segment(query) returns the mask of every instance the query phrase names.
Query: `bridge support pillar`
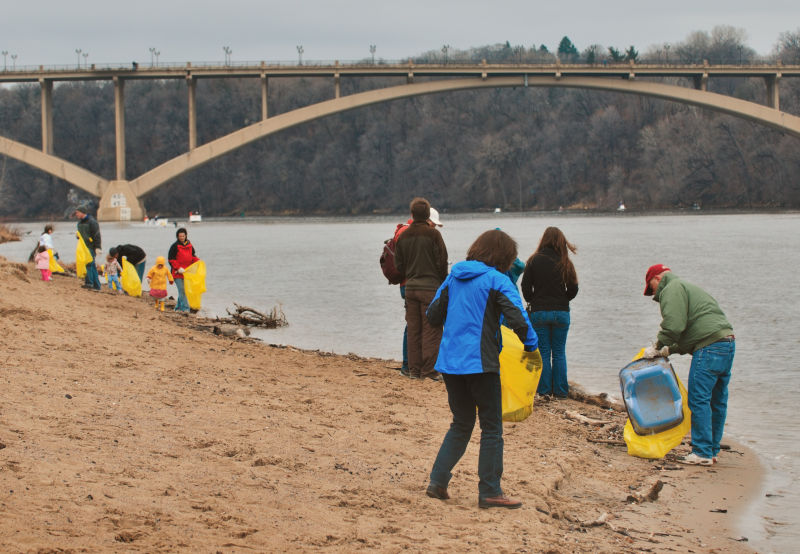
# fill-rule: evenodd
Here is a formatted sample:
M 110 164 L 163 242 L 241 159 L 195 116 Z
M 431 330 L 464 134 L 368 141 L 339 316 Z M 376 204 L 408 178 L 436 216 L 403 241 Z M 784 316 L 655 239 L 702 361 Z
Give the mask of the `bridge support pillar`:
M 265 74 L 261 74 L 261 88 L 262 120 L 266 120 L 268 117 L 268 102 L 267 104 L 268 96 L 268 78 Z
M 115 126 L 116 148 L 116 177 L 119 181 L 125 179 L 126 171 L 126 156 L 125 133 L 124 85 L 124 80 L 120 77 L 113 77 L 115 96 Z
M 53 144 L 53 116 L 52 103 L 53 81 L 46 79 L 40 79 L 41 91 L 41 108 L 42 130 L 42 151 L 46 154 L 51 155 L 54 153 Z
M 765 77 L 767 93 L 766 95 L 767 105 L 772 108 L 779 110 L 780 97 L 779 90 L 779 83 L 781 76 L 780 72 L 776 75 Z
M 196 112 L 196 79 L 191 76 L 187 76 L 188 94 L 188 120 L 189 150 L 194 150 L 197 146 L 197 135 Z
M 140 201 L 132 191 L 129 181 L 123 180 L 109 181 L 107 188 L 103 191 L 97 211 L 97 217 L 98 221 L 141 221 L 144 216 L 144 210 Z

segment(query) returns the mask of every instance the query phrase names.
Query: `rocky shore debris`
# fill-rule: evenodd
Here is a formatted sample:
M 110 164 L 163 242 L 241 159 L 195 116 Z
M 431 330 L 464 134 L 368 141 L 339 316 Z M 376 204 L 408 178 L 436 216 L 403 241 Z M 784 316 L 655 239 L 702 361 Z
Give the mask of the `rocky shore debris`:
M 280 305 L 273 307 L 270 312 L 263 312 L 247 306 L 244 306 L 234 303 L 235 309 L 225 308 L 230 317 L 217 318 L 218 321 L 225 324 L 251 326 L 255 327 L 272 328 L 287 326 L 288 323 Z

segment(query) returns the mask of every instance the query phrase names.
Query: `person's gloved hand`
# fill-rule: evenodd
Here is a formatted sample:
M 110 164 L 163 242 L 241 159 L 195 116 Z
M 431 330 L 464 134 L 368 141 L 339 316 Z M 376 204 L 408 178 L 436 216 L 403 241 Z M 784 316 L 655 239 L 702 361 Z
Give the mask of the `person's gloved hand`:
M 179 268 L 178 269 L 178 273 L 183 274 L 185 271 L 185 269 L 181 267 Z
M 654 358 L 660 356 L 660 353 L 658 349 L 656 349 L 655 344 L 647 346 L 644 350 L 642 357 L 649 359 Z
M 666 358 L 667 357 L 670 355 L 669 347 L 665 345 L 659 351 L 659 355 Z
M 542 357 L 538 348 L 532 352 L 526 351 L 522 352 L 520 361 L 524 364 L 527 371 L 531 373 L 541 370 L 542 366 Z

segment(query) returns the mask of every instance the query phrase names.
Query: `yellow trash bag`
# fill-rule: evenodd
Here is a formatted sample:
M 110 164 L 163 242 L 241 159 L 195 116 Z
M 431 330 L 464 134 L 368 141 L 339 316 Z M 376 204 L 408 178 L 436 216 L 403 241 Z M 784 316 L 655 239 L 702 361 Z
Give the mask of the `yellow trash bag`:
M 136 297 L 140 297 L 142 292 L 142 285 L 135 267 L 123 256 L 122 259 L 122 270 L 120 280 L 123 289 L 129 296 Z
M 691 412 L 688 406 L 688 393 L 677 374 L 675 375 L 682 399 L 683 421 L 675 427 L 652 435 L 642 436 L 636 434 L 629 419 L 626 420 L 623 433 L 623 437 L 627 445 L 628 455 L 649 459 L 662 458 L 671 450 L 681 444 L 682 440 L 691 429 Z M 633 358 L 633 362 L 643 356 L 644 348 Z
M 76 247 L 76 271 L 78 278 L 83 278 L 86 274 L 86 265 L 92 262 L 93 258 L 92 254 L 86 245 L 79 231 L 76 233 L 78 240 Z
M 500 365 L 501 391 L 502 401 L 502 421 L 513 422 L 523 421 L 532 413 L 534 400 L 542 369 L 542 360 L 538 349 L 532 353 L 524 353 L 524 346 L 515 333 L 509 328 L 501 325 L 502 341 L 503 347 L 499 355 Z M 529 362 L 533 357 L 533 365 Z
M 206 268 L 205 263 L 201 259 L 187 267 L 183 273 L 185 293 L 190 308 L 198 311 L 201 307 L 201 296 L 206 290 L 206 285 L 205 281 L 206 273 Z
M 48 249 L 47 251 L 49 255 L 49 270 L 53 273 L 64 273 L 64 270 L 59 264 L 55 258 L 54 253 L 52 249 Z

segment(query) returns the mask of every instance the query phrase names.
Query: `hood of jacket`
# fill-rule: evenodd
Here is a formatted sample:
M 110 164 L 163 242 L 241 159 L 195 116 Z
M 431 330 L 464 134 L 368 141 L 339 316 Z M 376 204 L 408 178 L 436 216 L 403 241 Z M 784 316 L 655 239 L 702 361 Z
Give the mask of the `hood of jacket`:
M 451 271 L 453 278 L 461 280 L 470 280 L 485 274 L 491 271 L 496 271 L 496 268 L 487 265 L 480 261 L 472 260 L 459 262 L 452 266 Z

